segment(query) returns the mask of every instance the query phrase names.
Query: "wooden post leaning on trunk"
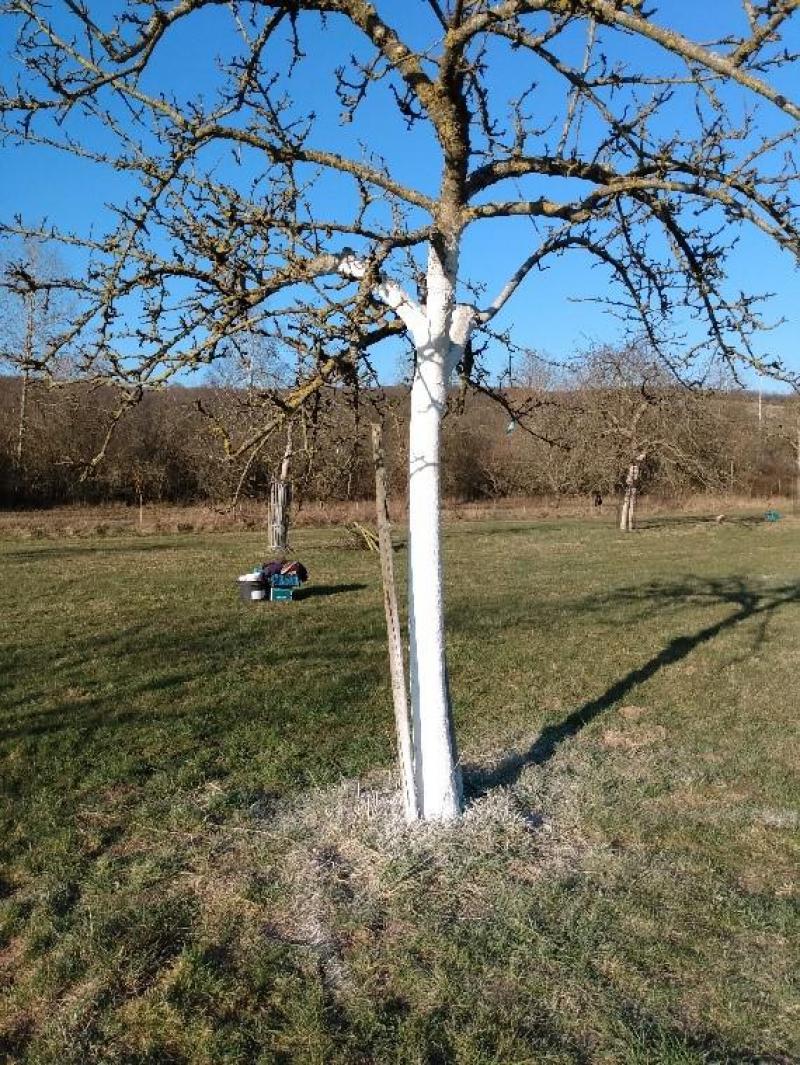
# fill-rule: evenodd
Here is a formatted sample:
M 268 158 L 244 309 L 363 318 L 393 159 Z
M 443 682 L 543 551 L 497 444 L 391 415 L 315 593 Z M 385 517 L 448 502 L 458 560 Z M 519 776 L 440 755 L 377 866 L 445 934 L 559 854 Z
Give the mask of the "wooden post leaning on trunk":
M 389 662 L 396 729 L 402 793 L 407 820 L 412 821 L 420 817 L 416 793 L 410 718 L 393 562 L 393 551 L 386 488 L 386 481 L 381 424 L 373 423 L 371 427 L 376 489 L 376 503 L 378 534 L 387 631 Z

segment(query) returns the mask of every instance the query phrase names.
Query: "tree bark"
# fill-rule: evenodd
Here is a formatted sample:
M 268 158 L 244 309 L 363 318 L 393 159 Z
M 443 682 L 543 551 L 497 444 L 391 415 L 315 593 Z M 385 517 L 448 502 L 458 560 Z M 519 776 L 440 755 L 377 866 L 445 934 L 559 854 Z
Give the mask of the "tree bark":
M 33 291 L 28 291 L 25 296 L 26 306 L 26 321 L 23 356 L 24 356 L 23 373 L 21 388 L 17 436 L 15 453 L 17 468 L 20 472 L 23 467 L 24 442 L 27 426 L 27 408 L 31 369 L 33 361 L 35 330 L 35 303 Z
M 18 470 L 22 470 L 24 449 L 24 440 L 27 422 L 27 407 L 29 383 L 29 371 L 27 367 L 23 371 L 21 387 L 16 445 L 15 452 L 16 463 Z
M 385 466 L 383 454 L 382 431 L 380 424 L 372 424 L 372 440 L 376 487 L 376 503 L 378 532 L 387 632 L 389 661 L 402 791 L 406 818 L 410 821 L 416 820 L 419 815 L 414 774 L 413 752 L 403 652 L 393 564 L 393 551 L 386 488 Z
M 274 552 L 285 552 L 288 548 L 289 513 L 291 502 L 291 484 L 289 479 L 292 451 L 292 441 L 291 424 L 287 430 L 287 441 L 278 476 L 272 480 L 270 491 L 269 526 L 269 549 Z
M 443 576 L 441 560 L 440 499 L 440 433 L 444 386 L 442 368 L 433 359 L 419 359 L 411 396 L 409 475 L 409 616 L 410 676 L 414 737 L 416 789 L 422 816 L 426 819 L 449 819 L 458 815 L 461 805 L 461 783 L 453 734 L 447 675 L 444 629 Z

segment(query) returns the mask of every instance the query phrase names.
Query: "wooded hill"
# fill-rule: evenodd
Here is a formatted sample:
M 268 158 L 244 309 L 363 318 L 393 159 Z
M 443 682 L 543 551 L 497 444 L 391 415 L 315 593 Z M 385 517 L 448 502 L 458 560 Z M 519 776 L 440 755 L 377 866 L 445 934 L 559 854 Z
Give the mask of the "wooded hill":
M 444 424 L 443 491 L 452 500 L 597 493 L 607 496 L 621 489 L 633 452 L 642 454 L 642 492 L 677 497 L 700 491 L 729 491 L 758 495 L 796 495 L 799 405 L 796 399 L 734 391 L 707 393 L 661 388 L 645 396 L 641 389 L 595 387 L 566 389 L 517 388 L 500 393 L 500 399 L 471 394 L 464 402 L 454 393 Z M 226 459 L 224 437 L 234 446 L 264 417 L 265 400 L 242 389 L 173 387 L 146 395 L 119 421 L 102 461 L 87 473 L 87 466 L 101 448 L 119 399 L 112 389 L 77 383 L 53 388 L 31 381 L 23 415 L 20 408 L 22 378 L 0 376 L 0 506 L 13 507 L 79 502 L 173 502 L 223 501 L 235 495 L 264 498 L 286 447 L 286 430 L 276 435 L 252 458 Z M 360 499 L 373 493 L 369 423 L 384 411 L 392 492 L 400 498 L 405 493 L 407 446 L 407 397 L 400 388 L 383 391 L 331 389 L 293 425 L 292 475 L 296 497 L 320 500 Z

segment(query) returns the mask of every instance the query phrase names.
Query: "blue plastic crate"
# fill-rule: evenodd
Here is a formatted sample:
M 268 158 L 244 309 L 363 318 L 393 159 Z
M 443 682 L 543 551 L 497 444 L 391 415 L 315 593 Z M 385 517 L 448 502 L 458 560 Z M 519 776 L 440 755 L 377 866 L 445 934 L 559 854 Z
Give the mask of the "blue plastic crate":
M 276 602 L 291 601 L 293 600 L 294 587 L 278 587 L 274 586 L 270 590 L 270 601 Z
M 290 589 L 299 587 L 300 581 L 298 574 L 274 574 L 271 579 L 271 588 L 278 589 L 286 588 Z

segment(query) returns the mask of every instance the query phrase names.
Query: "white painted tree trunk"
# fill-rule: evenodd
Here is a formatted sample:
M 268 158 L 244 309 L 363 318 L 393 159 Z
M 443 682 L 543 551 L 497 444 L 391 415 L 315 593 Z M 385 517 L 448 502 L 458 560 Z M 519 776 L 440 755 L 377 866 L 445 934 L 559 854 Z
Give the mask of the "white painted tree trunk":
M 417 800 L 421 816 L 427 820 L 449 820 L 459 815 L 462 803 L 462 783 L 453 727 L 446 660 L 440 512 L 440 437 L 450 375 L 466 336 L 454 335 L 454 262 L 442 265 L 432 251 L 428 268 L 427 340 L 417 344 L 416 366 L 412 388 L 409 436 L 409 662 Z
M 427 820 L 448 820 L 459 816 L 462 804 L 462 780 L 453 727 L 446 660 L 440 518 L 440 435 L 450 376 L 465 349 L 476 313 L 473 307 L 455 303 L 458 235 L 453 235 L 448 251 L 430 249 L 427 276 L 427 302 L 424 307 L 406 294 L 398 284 L 385 279 L 375 287 L 376 295 L 402 319 L 415 343 L 416 363 L 412 387 L 409 433 L 409 509 L 408 588 L 409 665 L 415 793 L 419 816 Z M 348 250 L 336 268 L 347 277 L 360 279 L 365 274 L 366 264 Z
M 423 354 L 419 360 L 412 389 L 409 446 L 409 661 L 417 798 L 422 817 L 426 819 L 449 819 L 458 815 L 461 805 L 461 783 L 453 734 L 446 664 L 440 517 L 440 429 L 445 390 L 442 361 Z
M 635 458 L 628 468 L 626 479 L 626 484 L 620 519 L 620 531 L 633 531 L 635 527 L 635 513 L 640 473 L 640 464 L 646 456 L 643 452 Z
M 630 502 L 630 488 L 626 483 L 620 514 L 620 520 L 619 527 L 620 531 L 628 531 L 628 518 Z

